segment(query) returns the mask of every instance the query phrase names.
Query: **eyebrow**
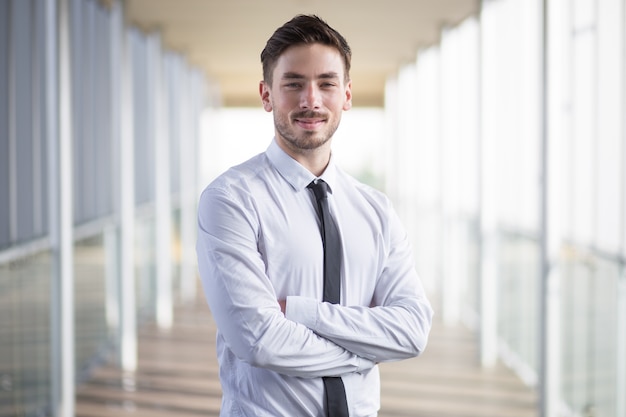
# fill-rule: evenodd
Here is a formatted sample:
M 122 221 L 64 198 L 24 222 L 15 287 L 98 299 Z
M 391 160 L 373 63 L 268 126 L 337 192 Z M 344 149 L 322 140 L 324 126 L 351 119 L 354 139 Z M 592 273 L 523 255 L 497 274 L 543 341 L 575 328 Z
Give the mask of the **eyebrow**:
M 281 78 L 285 80 L 298 79 L 303 79 L 307 78 L 303 75 L 298 73 L 292 72 L 287 72 L 283 74 Z M 326 72 L 328 73 L 323 73 L 318 76 L 317 79 L 338 79 L 339 75 L 335 72 Z

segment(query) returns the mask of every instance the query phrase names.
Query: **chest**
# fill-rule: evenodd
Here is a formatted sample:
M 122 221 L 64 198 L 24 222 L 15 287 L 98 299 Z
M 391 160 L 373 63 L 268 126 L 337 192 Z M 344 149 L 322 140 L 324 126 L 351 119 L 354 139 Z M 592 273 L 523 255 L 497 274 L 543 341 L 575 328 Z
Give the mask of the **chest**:
M 279 299 L 294 294 L 322 300 L 323 287 L 323 268 L 324 256 L 320 228 L 320 223 L 313 198 L 305 192 L 285 197 L 278 202 L 272 199 L 258 201 L 259 226 L 258 241 L 259 251 L 265 263 L 266 273 L 273 285 Z M 376 279 L 384 267 L 385 253 L 384 231 L 377 216 L 367 204 L 345 198 L 337 198 L 331 201 L 331 210 L 338 226 L 341 238 L 342 254 L 341 286 L 343 302 L 350 305 L 369 305 L 375 290 Z

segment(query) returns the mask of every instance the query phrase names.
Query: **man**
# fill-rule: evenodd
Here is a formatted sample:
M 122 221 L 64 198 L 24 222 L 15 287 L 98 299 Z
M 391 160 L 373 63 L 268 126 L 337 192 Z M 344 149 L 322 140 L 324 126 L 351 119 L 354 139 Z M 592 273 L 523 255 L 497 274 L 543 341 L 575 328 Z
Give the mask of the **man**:
M 358 182 L 338 168 L 331 156 L 331 142 L 343 111 L 351 108 L 350 49 L 344 38 L 318 17 L 299 15 L 275 31 L 262 53 L 263 75 L 259 90 L 264 110 L 273 113 L 276 134 L 267 151 L 225 172 L 203 191 L 199 206 L 199 233 L 197 247 L 200 274 L 210 308 L 218 327 L 217 348 L 223 394 L 221 416 L 290 417 L 339 415 L 376 416 L 379 408 L 380 387 L 377 363 L 415 357 L 425 349 L 433 313 L 415 271 L 407 238 L 388 199 L 383 194 Z M 325 291 L 332 286 L 337 298 L 330 302 Z M 318 187 L 328 190 L 319 203 Z

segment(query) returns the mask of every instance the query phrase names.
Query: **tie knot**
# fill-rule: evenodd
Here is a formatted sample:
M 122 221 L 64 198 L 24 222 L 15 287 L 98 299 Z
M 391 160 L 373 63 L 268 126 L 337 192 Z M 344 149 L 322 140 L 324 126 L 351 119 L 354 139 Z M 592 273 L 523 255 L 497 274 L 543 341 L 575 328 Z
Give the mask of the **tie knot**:
M 324 198 L 327 198 L 329 187 L 327 183 L 322 180 L 314 180 L 306 187 L 309 188 L 314 192 L 315 196 L 318 201 Z

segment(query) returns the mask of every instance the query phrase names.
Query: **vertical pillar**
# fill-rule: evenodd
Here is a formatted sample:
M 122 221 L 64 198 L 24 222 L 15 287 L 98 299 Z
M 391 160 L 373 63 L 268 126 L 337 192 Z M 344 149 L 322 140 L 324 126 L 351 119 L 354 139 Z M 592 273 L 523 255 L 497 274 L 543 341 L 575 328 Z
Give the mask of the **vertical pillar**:
M 120 38 L 121 32 L 119 25 L 119 5 L 112 1 L 110 11 L 112 17 L 108 20 L 109 24 L 110 63 L 107 69 L 111 76 L 111 82 L 110 121 L 109 119 L 112 144 L 112 166 L 118 165 L 120 158 L 120 118 L 121 88 L 120 84 L 121 42 Z M 108 328 L 114 331 L 116 346 L 119 346 L 120 324 L 120 301 L 119 296 L 120 275 L 120 242 L 119 223 L 116 222 L 104 231 L 104 244 L 106 256 L 106 316 Z M 119 169 L 111 169 L 112 180 L 111 187 L 112 203 L 115 211 L 119 214 L 120 200 L 120 186 L 121 182 Z
M 53 256 L 51 315 L 51 380 L 53 417 L 73 417 L 75 405 L 74 293 L 73 258 L 72 150 L 71 67 L 70 34 L 70 7 L 69 0 L 58 0 L 58 22 L 56 5 L 54 1 L 45 2 L 47 41 L 46 49 L 47 99 L 46 107 L 49 148 L 50 192 L 50 237 Z M 55 30 L 58 26 L 58 36 Z
M 539 105 L 541 134 L 540 156 L 539 154 L 541 175 L 539 207 L 540 231 L 540 277 L 539 290 L 540 310 L 538 327 L 539 331 L 539 367 L 538 372 L 540 417 L 557 417 L 560 403 L 560 278 L 558 266 L 560 245 L 559 210 L 560 198 L 559 190 L 560 164 L 559 157 L 561 148 L 558 127 L 551 124 L 550 115 L 557 111 L 560 94 L 550 83 L 559 79 L 559 74 L 551 73 L 551 47 L 557 47 L 552 39 L 555 34 L 551 29 L 549 21 L 550 13 L 550 6 L 556 7 L 555 1 L 539 0 L 539 20 L 541 33 L 539 37 L 541 56 L 540 80 L 541 92 Z
M 497 139 L 486 122 L 490 115 L 487 110 L 493 108 L 489 81 L 491 77 L 490 71 L 494 65 L 491 60 L 495 59 L 494 52 L 489 48 L 493 35 L 488 39 L 485 35 L 486 26 L 493 24 L 486 21 L 485 0 L 481 4 L 479 53 L 480 57 L 479 117 L 480 147 L 479 155 L 480 161 L 479 187 L 480 191 L 479 204 L 480 248 L 479 308 L 480 312 L 480 361 L 482 365 L 488 367 L 496 364 L 498 353 L 497 326 L 497 279 L 498 271 L 497 186 L 496 180 L 498 176 L 496 155 Z
M 119 228 L 120 232 L 119 247 L 119 297 L 120 312 L 119 316 L 120 324 L 119 340 L 121 368 L 125 371 L 132 372 L 136 370 L 137 364 L 137 338 L 134 258 L 135 220 L 134 148 L 132 57 L 131 32 L 124 27 L 122 11 L 119 4 L 115 3 L 113 10 L 116 29 L 114 36 L 118 37 L 117 43 L 120 47 L 120 70 L 119 87 L 120 129 L 118 133 L 119 167 Z
M 181 297 L 184 302 L 191 302 L 196 296 L 196 265 L 195 240 L 196 218 L 197 166 L 197 147 L 196 142 L 200 138 L 197 133 L 199 128 L 198 109 L 199 102 L 198 97 L 202 95 L 197 89 L 201 83 L 195 75 L 192 79 L 186 78 L 181 106 L 181 118 L 178 123 L 180 142 L 180 203 L 181 211 L 180 220 L 181 260 L 180 279 Z
M 621 395 L 618 393 L 626 393 L 626 332 L 622 331 L 617 332 L 618 337 L 616 354 L 617 356 L 617 373 L 616 390 L 617 394 L 616 415 L 626 415 L 626 395 Z M 621 238 L 621 255 L 622 261 L 620 279 L 618 283 L 618 293 L 617 304 L 618 308 L 617 323 L 617 329 L 622 329 L 626 328 L 626 266 L 623 261 L 626 256 L 626 215 L 625 210 L 622 210 L 620 221 L 622 233 Z M 621 118 L 621 183 L 621 207 L 626 208 L 626 118 Z M 626 48 L 622 47 L 621 61 L 622 75 L 621 107 L 622 111 L 626 110 Z M 624 2 L 622 7 L 621 20 L 621 31 L 622 45 L 626 45 L 626 2 Z
M 461 258 L 462 250 L 459 231 L 461 225 L 459 211 L 459 181 L 458 146 L 457 141 L 459 130 L 455 127 L 459 122 L 459 116 L 458 107 L 460 86 L 458 81 L 459 61 L 458 47 L 459 42 L 453 31 L 448 28 L 443 28 L 441 32 L 440 56 L 441 64 L 441 75 L 439 83 L 440 103 L 441 112 L 439 117 L 440 143 L 441 149 L 439 175 L 441 179 L 440 196 L 442 220 L 442 226 L 441 253 L 445 253 L 445 261 L 441 263 L 442 277 L 441 305 L 443 322 L 447 325 L 457 325 L 461 317 L 463 277 L 467 274 L 467 266 Z
M 172 326 L 173 316 L 172 275 L 172 253 L 171 249 L 172 233 L 172 208 L 171 189 L 169 133 L 169 119 L 165 88 L 166 84 L 165 61 L 162 55 L 161 40 L 159 35 L 155 34 L 149 37 L 150 53 L 149 57 L 150 65 L 154 71 L 151 83 L 155 101 L 154 111 L 155 135 L 155 217 L 156 239 L 156 318 L 158 326 L 164 329 L 168 329 Z
M 17 177 L 16 126 L 17 122 L 16 119 L 16 73 L 17 69 L 16 58 L 16 42 L 15 27 L 18 23 L 15 14 L 16 5 L 9 1 L 8 6 L 9 16 L 8 20 L 9 26 L 9 48 L 8 53 L 9 57 L 8 78 L 8 130 L 8 151 L 9 155 L 8 160 L 9 182 L 8 186 L 9 194 L 9 202 L 8 206 L 9 222 L 8 227 L 9 235 L 8 242 L 15 242 L 17 239 Z

